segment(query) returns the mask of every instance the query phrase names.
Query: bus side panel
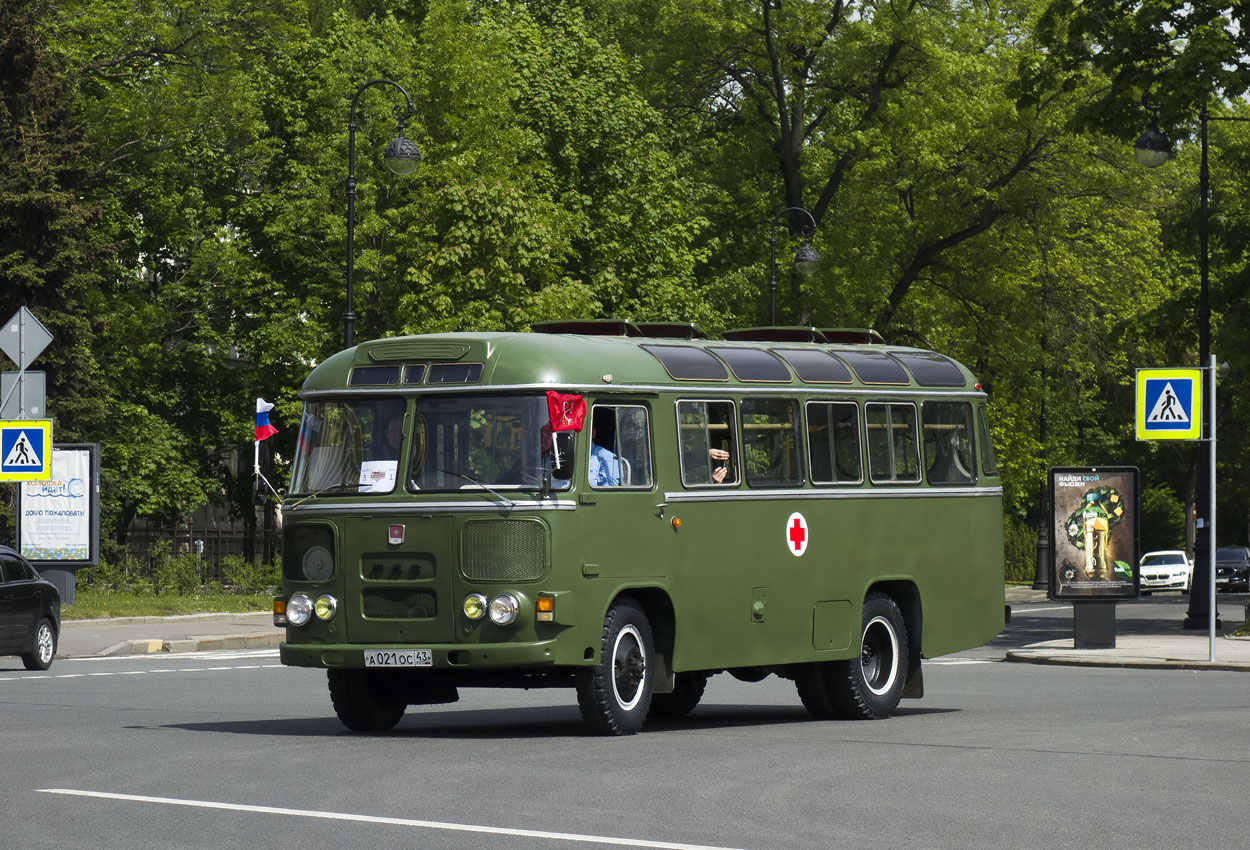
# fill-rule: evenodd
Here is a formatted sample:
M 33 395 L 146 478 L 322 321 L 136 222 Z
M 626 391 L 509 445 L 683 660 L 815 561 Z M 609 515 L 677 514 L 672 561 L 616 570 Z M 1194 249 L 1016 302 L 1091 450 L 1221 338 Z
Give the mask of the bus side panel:
M 683 559 L 670 573 L 677 619 L 676 670 L 789 663 L 852 657 L 858 652 L 859 611 L 865 596 L 874 586 L 902 583 L 914 586 L 922 599 L 922 651 L 929 657 L 978 646 L 993 638 L 1003 626 L 1002 526 L 996 498 L 905 497 L 859 498 L 690 502 L 670 506 L 674 516 L 682 518 Z M 793 512 L 801 513 L 806 524 L 803 555 L 795 555 Z

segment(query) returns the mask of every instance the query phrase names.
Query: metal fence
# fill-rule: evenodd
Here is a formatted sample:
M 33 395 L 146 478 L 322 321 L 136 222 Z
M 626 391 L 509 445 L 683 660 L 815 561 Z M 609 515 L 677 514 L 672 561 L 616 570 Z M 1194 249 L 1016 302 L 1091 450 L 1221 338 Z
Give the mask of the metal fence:
M 201 526 L 191 525 L 172 528 L 141 527 L 130 529 L 126 539 L 126 549 L 132 558 L 151 567 L 153 550 L 166 541 L 172 555 L 199 555 L 203 566 L 205 579 L 222 579 L 222 560 L 231 555 L 255 560 L 277 558 L 280 538 L 273 530 L 258 528 L 253 531 L 243 526 Z

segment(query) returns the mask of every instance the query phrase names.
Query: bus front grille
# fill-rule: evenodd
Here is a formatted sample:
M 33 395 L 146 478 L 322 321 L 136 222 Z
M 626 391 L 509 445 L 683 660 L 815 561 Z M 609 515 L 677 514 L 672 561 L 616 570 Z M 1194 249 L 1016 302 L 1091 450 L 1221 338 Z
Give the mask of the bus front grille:
M 436 597 L 430 590 L 416 589 L 366 588 L 362 594 L 362 610 L 364 618 L 377 619 L 403 619 L 410 620 L 435 618 L 437 612 Z
M 470 520 L 463 526 L 461 572 L 466 579 L 474 581 L 528 581 L 540 579 L 546 571 L 547 555 L 546 527 L 538 520 Z
M 361 556 L 361 578 L 372 581 L 412 581 L 433 579 L 435 575 L 435 564 L 433 555 L 425 553 L 410 554 L 386 552 L 382 553 L 367 553 Z

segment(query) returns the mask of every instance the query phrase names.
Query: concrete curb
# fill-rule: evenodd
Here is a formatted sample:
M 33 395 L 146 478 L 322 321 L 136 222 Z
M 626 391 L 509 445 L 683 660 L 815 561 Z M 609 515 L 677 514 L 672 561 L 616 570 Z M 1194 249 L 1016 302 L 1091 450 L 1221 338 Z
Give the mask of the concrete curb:
M 278 648 L 285 636 L 285 631 L 272 634 L 253 634 L 190 636 L 184 639 L 167 640 L 151 639 L 125 640 L 96 653 L 93 657 L 110 657 L 164 653 L 185 653 L 190 652 Z
M 1213 662 L 1188 659 L 1177 659 L 1135 656 L 1124 656 L 1116 658 L 1098 658 L 1087 655 L 1068 657 L 1024 649 L 1007 651 L 1005 661 L 1057 666 L 1076 666 L 1129 669 L 1161 669 L 1202 670 L 1244 672 L 1250 671 L 1250 664 L 1218 661 Z

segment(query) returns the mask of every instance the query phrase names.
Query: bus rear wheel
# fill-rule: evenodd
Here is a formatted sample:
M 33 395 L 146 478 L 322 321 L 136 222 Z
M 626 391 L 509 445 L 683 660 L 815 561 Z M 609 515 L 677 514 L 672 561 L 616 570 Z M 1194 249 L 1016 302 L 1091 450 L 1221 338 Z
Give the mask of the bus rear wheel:
M 607 735 L 630 735 L 639 731 L 645 721 L 651 704 L 654 669 L 654 648 L 652 632 L 647 616 L 638 604 L 630 599 L 622 599 L 612 606 L 605 617 L 600 660 L 594 667 L 579 668 L 576 675 L 576 687 L 580 712 L 585 722 L 597 733 Z
M 866 598 L 863 611 L 859 657 L 838 661 L 808 664 L 796 675 L 796 684 L 801 700 L 810 713 L 820 718 L 877 719 L 889 716 L 899 704 L 906 681 L 909 647 L 905 624 L 900 610 L 891 598 L 881 593 L 872 593 Z
M 652 695 L 649 715 L 653 717 L 680 718 L 690 713 L 701 701 L 709 678 L 708 674 L 700 672 L 682 672 L 676 674 L 674 689 L 671 693 L 657 693 Z
M 328 682 L 332 703 L 339 720 L 349 729 L 359 732 L 383 732 L 392 729 L 402 717 L 407 705 L 381 671 L 354 669 L 328 669 Z

